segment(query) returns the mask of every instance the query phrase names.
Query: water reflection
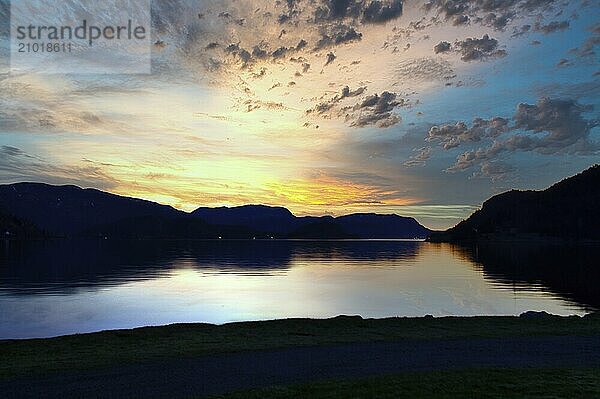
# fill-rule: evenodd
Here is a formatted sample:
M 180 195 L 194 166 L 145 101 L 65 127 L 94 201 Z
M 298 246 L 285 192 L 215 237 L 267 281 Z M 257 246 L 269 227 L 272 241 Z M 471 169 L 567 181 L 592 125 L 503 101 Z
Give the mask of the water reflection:
M 600 273 L 596 266 L 600 257 L 600 246 L 577 247 L 538 245 L 484 245 L 465 247 L 405 241 L 57 241 L 24 243 L 8 242 L 0 243 L 0 338 L 36 337 L 179 322 L 222 322 L 293 317 L 329 317 L 341 314 L 359 314 L 365 317 L 440 315 L 517 314 L 526 310 L 544 310 L 559 314 L 581 314 L 600 305 Z
M 183 266 L 195 268 L 206 273 L 221 273 L 269 275 L 287 270 L 293 258 L 301 258 L 306 261 L 324 259 L 347 259 L 369 261 L 381 261 L 400 260 L 416 256 L 419 246 L 423 243 L 412 241 L 276 241 L 272 240 L 242 241 L 138 241 L 67 240 L 63 241 L 17 242 L 5 241 L 0 261 L 0 292 L 17 295 L 52 294 L 70 294 L 77 288 L 107 287 L 134 280 L 151 279 L 166 275 L 172 270 Z M 389 266 L 375 262 L 373 266 Z
M 483 243 L 475 246 L 465 247 L 457 247 L 469 259 L 482 268 L 485 277 L 491 280 L 498 287 L 510 287 L 516 290 L 531 290 L 548 291 L 574 302 L 585 305 L 591 309 L 600 307 L 600 246 L 591 244 L 587 245 L 581 245 L 550 243 Z

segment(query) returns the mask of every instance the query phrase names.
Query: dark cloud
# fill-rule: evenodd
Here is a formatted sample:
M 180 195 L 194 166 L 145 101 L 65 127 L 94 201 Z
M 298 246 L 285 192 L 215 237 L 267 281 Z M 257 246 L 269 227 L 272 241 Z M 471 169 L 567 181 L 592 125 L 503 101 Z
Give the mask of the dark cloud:
M 518 17 L 535 12 L 541 12 L 553 6 L 560 4 L 560 0 L 430 0 L 425 3 L 423 7 L 426 12 L 432 12 L 446 20 L 453 20 L 453 25 L 463 25 L 473 21 L 482 25 L 491 27 L 497 30 L 504 30 L 510 22 Z
M 362 95 L 366 91 L 366 87 L 360 87 L 355 90 L 351 90 L 348 86 L 345 86 L 340 93 L 335 95 L 332 99 L 326 101 L 319 104 L 314 108 L 306 112 L 309 113 L 316 112 L 314 113 L 322 114 L 329 111 L 333 108 L 339 103 L 343 100 L 347 98 L 356 97 Z
M 397 94 L 386 91 L 380 94 L 376 94 L 368 96 L 353 106 L 337 107 L 344 99 L 358 97 L 365 93 L 367 87 L 360 87 L 353 91 L 347 86 L 342 89 L 341 93 L 337 94 L 332 98 L 326 101 L 321 102 L 313 108 L 307 111 L 307 115 L 312 113 L 331 118 L 332 114 L 338 117 L 343 116 L 352 127 L 363 127 L 374 125 L 381 128 L 385 128 L 397 124 L 401 120 L 399 116 L 392 113 L 395 108 L 407 105 L 407 101 L 403 99 L 398 99 Z
M 537 141 L 535 150 L 544 153 L 554 153 L 567 149 L 576 153 L 583 153 L 598 147 L 589 143 L 589 135 L 592 128 L 598 125 L 598 121 L 587 121 L 582 114 L 593 110 L 593 106 L 584 106 L 571 99 L 566 100 L 545 98 L 540 100 L 534 105 L 522 103 L 517 107 L 517 111 L 514 117 L 515 128 L 536 133 L 548 132 L 549 133 Z
M 443 53 L 446 52 L 450 51 L 452 47 L 450 43 L 445 41 L 443 41 L 434 46 L 434 50 L 435 54 Z
M 296 47 L 280 47 L 272 51 L 268 51 L 268 43 L 262 42 L 258 45 L 254 46 L 251 52 L 243 48 L 237 43 L 231 44 L 224 49 L 225 53 L 238 57 L 244 65 L 252 64 L 258 60 L 270 59 L 274 61 L 282 59 L 288 56 L 289 54 L 297 52 L 305 48 L 308 43 L 304 40 L 300 40 Z
M 281 47 L 272 52 L 271 57 L 272 55 L 273 59 L 280 59 L 286 57 L 286 56 L 290 50 L 290 48 L 285 47 Z
M 443 145 L 444 149 L 449 149 L 457 147 L 466 142 L 478 142 L 486 138 L 495 138 L 509 131 L 509 120 L 501 117 L 496 117 L 488 120 L 480 118 L 476 118 L 473 122 L 470 128 L 463 122 L 432 127 L 429 132 L 427 141 L 439 142 Z
M 391 112 L 397 107 L 406 105 L 406 101 L 402 99 L 398 100 L 397 94 L 385 91 L 380 95 L 376 94 L 369 96 L 353 107 L 354 114 L 349 114 L 345 117 L 349 120 L 353 120 L 350 126 L 357 127 L 364 127 L 374 125 L 380 128 L 386 128 L 394 125 L 400 122 L 401 118 Z
M 239 44 L 231 44 L 225 48 L 225 53 L 233 55 L 239 57 L 240 60 L 245 64 L 247 64 L 252 58 L 252 54 L 248 51 L 240 47 Z
M 269 55 L 268 51 L 267 51 L 259 46 L 255 46 L 252 51 L 252 55 L 254 58 L 263 59 L 267 58 Z
M 364 23 L 370 23 L 375 24 L 388 22 L 401 16 L 403 9 L 403 0 L 376 0 L 372 1 L 358 0 L 321 0 L 322 4 L 317 7 L 314 14 L 314 19 L 317 23 L 322 22 L 346 20 L 360 21 Z
M 325 65 L 323 66 L 327 66 L 333 62 L 334 62 L 337 57 L 336 56 L 333 52 L 329 52 L 327 55 L 327 59 Z
M 350 42 L 359 41 L 362 39 L 362 34 L 356 31 L 354 27 L 342 24 L 337 24 L 327 29 L 322 27 L 321 38 L 315 45 L 315 50 L 319 50 Z
M 489 13 L 481 18 L 476 18 L 476 22 L 477 22 L 485 26 L 495 28 L 493 29 L 503 31 L 509 23 L 515 18 L 516 12 L 508 11 L 500 14 L 493 13 Z
M 382 1 L 372 1 L 365 9 L 363 15 L 363 22 L 370 23 L 383 23 L 397 18 L 402 15 L 403 7 L 403 2 L 400 0 L 394 0 L 387 3 L 387 4 Z
M 434 142 L 440 142 L 443 147 L 448 150 L 467 142 L 477 142 L 487 139 L 493 142 L 489 146 L 466 151 L 458 156 L 454 165 L 447 169 L 451 172 L 462 171 L 477 166 L 481 169 L 476 174 L 483 176 L 498 176 L 509 171 L 506 166 L 497 162 L 500 156 L 517 152 L 534 152 L 544 155 L 562 154 L 593 155 L 600 153 L 600 143 L 594 141 L 590 138 L 592 129 L 599 125 L 600 121 L 585 119 L 584 114 L 593 110 L 592 106 L 582 105 L 571 99 L 560 99 L 542 98 L 535 104 L 522 103 L 517 106 L 517 110 L 511 121 L 499 117 L 488 120 L 476 119 L 470 128 L 462 121 L 454 125 L 445 125 L 431 128 L 428 140 Z M 507 137 L 506 133 L 514 133 Z
M 470 22 L 470 17 L 466 15 L 459 15 L 454 18 L 453 23 L 454 26 L 468 25 Z
M 460 41 L 456 41 L 453 45 L 447 41 L 443 41 L 434 46 L 434 53 L 437 54 L 453 51 L 461 54 L 461 60 L 466 62 L 475 61 L 482 61 L 491 58 L 497 58 L 506 56 L 506 51 L 502 49 L 498 49 L 498 40 L 489 37 L 486 33 L 481 39 L 477 38 L 470 38 Z
M 295 51 L 299 51 L 305 48 L 308 44 L 308 42 L 303 39 L 301 39 L 298 43 L 295 48 Z
M 475 38 L 468 38 L 462 41 L 457 41 L 454 45 L 454 49 L 461 54 L 461 60 L 466 62 L 475 61 L 481 61 L 490 58 L 506 57 L 506 51 L 498 48 L 498 41 L 486 34 L 481 39 Z

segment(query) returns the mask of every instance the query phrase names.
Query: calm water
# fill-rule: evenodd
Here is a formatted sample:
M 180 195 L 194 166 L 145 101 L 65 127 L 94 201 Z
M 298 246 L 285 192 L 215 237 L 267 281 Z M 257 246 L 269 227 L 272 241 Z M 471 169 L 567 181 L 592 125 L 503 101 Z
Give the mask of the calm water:
M 468 247 L 401 241 L 349 241 L 327 242 L 295 241 L 241 241 L 185 242 L 139 241 L 118 242 L 102 241 L 64 241 L 29 243 L 0 242 L 0 338 L 42 337 L 110 329 L 184 322 L 223 322 L 296 317 L 330 317 L 342 314 L 357 314 L 367 317 L 441 315 L 515 315 L 527 310 L 544 310 L 558 314 L 583 314 L 600 306 L 600 248 L 595 246 L 571 247 L 555 245 L 503 245 Z

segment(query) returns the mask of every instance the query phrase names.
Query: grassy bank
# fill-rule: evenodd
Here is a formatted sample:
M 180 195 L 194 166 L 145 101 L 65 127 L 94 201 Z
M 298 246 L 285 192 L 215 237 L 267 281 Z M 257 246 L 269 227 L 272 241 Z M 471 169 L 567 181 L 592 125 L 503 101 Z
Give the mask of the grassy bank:
M 308 398 L 315 399 L 377 398 L 382 399 L 411 398 L 483 398 L 496 399 L 513 397 L 542 398 L 598 398 L 600 394 L 600 369 L 585 369 L 542 370 L 536 369 L 486 369 L 455 371 L 418 372 L 399 375 L 362 379 L 331 381 L 285 387 L 273 387 L 242 392 L 217 397 L 213 399 L 292 399 Z
M 291 347 L 361 342 L 405 340 L 427 340 L 471 338 L 500 338 L 504 337 L 565 335 L 594 336 L 600 335 L 600 317 L 572 317 L 566 318 L 553 316 L 540 318 L 496 317 L 452 318 L 397 318 L 374 320 L 364 320 L 358 317 L 342 317 L 326 320 L 314 320 L 300 319 L 259 322 L 236 323 L 219 326 L 204 324 L 176 325 L 104 332 L 47 339 L 0 341 L 0 379 L 9 379 L 23 376 L 44 374 L 61 371 L 81 370 L 157 360 L 210 355 L 214 354 Z

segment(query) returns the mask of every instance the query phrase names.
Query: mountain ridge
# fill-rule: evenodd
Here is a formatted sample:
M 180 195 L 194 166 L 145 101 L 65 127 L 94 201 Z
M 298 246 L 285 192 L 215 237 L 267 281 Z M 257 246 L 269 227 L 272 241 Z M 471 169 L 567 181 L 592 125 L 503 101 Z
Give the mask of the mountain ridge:
M 233 238 L 237 239 L 252 238 L 425 238 L 431 231 L 418 223 L 415 219 L 396 215 L 358 214 L 347 215 L 335 218 L 331 216 L 295 216 L 285 207 L 261 205 L 245 205 L 237 207 L 199 208 L 189 213 L 151 201 L 114 194 L 91 188 L 82 188 L 72 185 L 55 185 L 25 182 L 12 184 L 0 185 L 0 211 L 7 216 L 0 220 L 0 230 L 8 232 L 7 236 L 16 237 L 20 234 L 11 226 L 26 225 L 43 232 L 52 237 L 160 238 Z M 1 221 L 10 217 L 10 223 Z

